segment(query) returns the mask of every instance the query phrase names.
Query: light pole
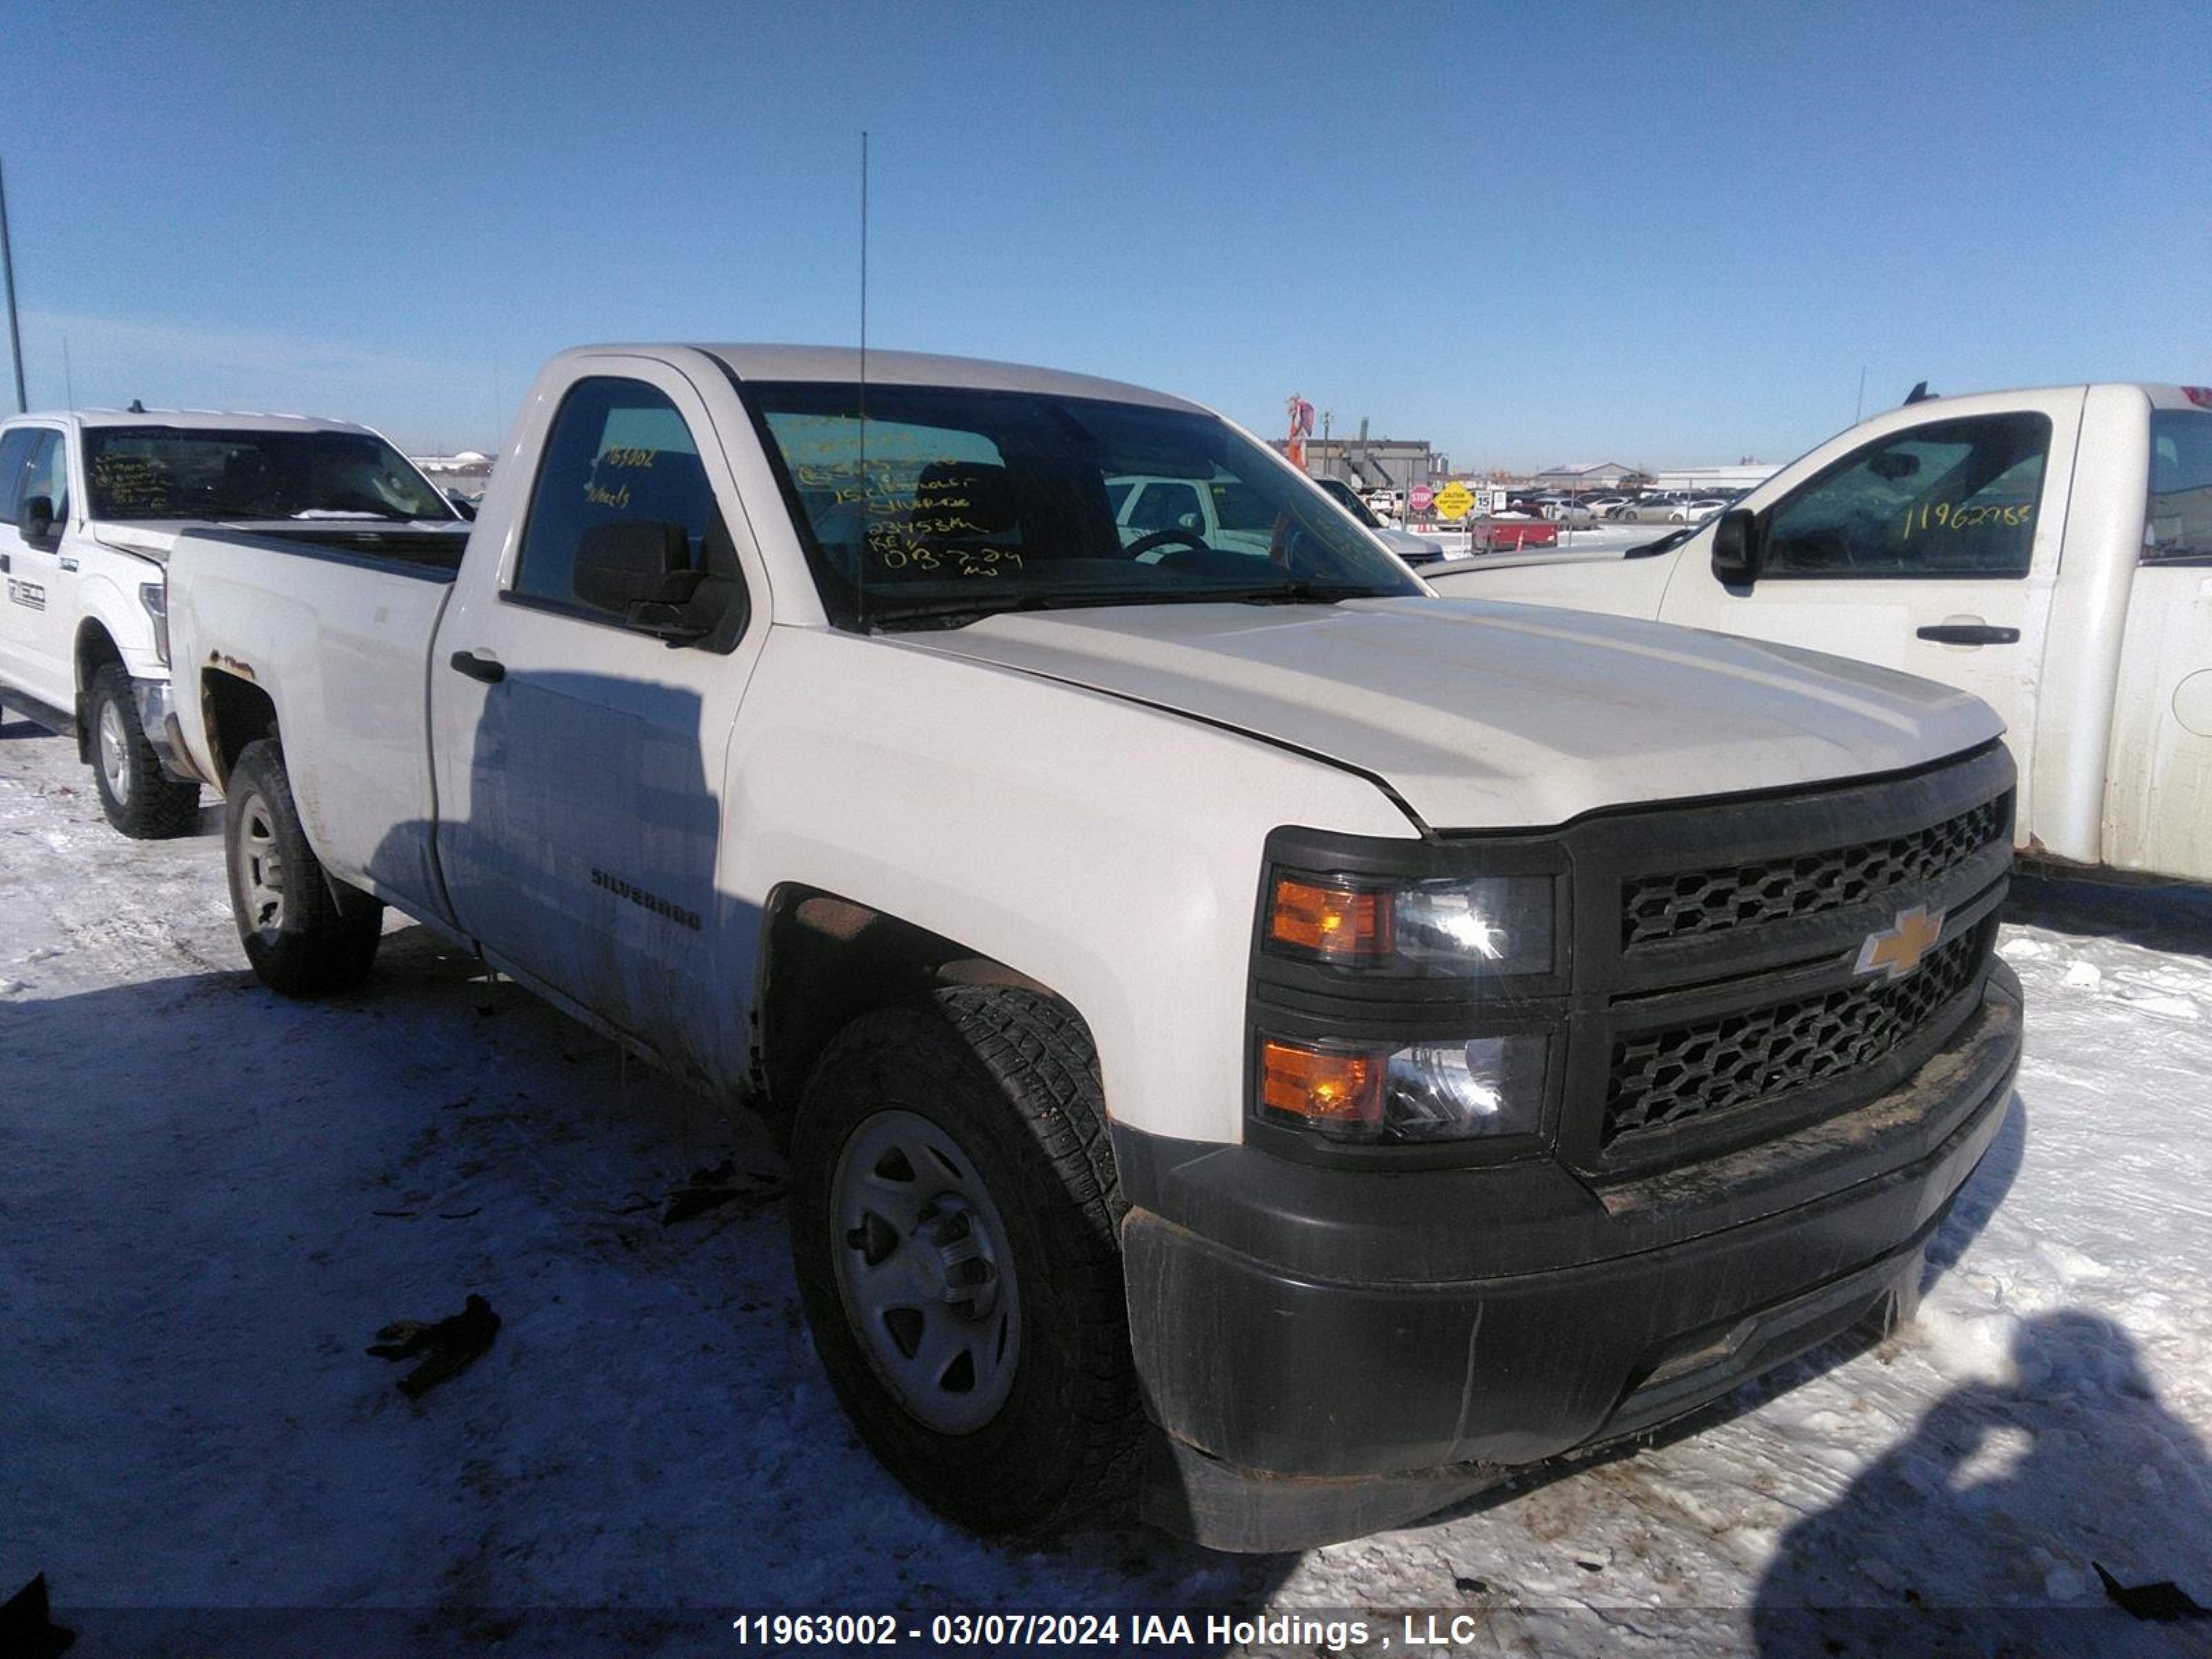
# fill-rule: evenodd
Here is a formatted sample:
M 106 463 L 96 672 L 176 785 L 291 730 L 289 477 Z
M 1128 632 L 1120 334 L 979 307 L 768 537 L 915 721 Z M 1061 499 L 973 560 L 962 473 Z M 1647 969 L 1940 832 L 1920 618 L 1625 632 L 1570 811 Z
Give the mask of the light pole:
M 4 170 L 0 170 L 0 273 L 4 273 L 10 343 L 15 396 L 19 413 L 28 412 L 17 317 L 15 288 L 12 264 L 12 247 L 9 233 L 5 197 Z

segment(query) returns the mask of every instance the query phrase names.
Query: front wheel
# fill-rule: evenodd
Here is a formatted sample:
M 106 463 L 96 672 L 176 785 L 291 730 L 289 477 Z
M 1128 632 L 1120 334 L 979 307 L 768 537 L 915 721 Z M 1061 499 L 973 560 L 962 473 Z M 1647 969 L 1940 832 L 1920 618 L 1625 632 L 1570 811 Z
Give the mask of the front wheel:
M 316 997 L 350 988 L 367 976 L 379 945 L 384 908 L 380 902 L 330 878 L 310 846 L 295 805 L 281 750 L 273 738 L 248 744 L 232 770 L 225 797 L 226 858 L 234 915 L 243 947 L 255 974 L 273 990 L 292 998 Z
M 136 839 L 167 838 L 185 833 L 197 823 L 200 790 L 197 783 L 173 781 L 164 772 L 145 734 L 137 713 L 128 671 L 117 662 L 102 665 L 93 679 L 87 713 L 91 730 L 91 755 L 97 791 L 105 816 L 117 831 Z
M 1080 1024 L 1066 1006 L 1024 990 L 961 986 L 860 1017 L 833 1039 L 806 1085 L 793 1135 L 791 1224 L 797 1277 L 818 1354 L 840 1401 L 872 1450 L 923 1502 L 981 1532 L 1042 1531 L 1119 1511 L 1134 1487 L 1142 1426 L 1127 1331 L 1118 1233 L 1121 1212 L 1093 1051 Z

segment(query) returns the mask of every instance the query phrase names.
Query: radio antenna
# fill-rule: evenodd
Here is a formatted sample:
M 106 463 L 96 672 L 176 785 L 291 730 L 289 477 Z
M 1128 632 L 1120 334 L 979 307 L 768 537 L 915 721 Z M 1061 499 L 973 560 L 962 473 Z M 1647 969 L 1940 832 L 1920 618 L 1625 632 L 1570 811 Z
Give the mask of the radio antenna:
M 866 380 L 868 216 L 868 164 L 869 135 L 865 129 L 861 134 L 860 228 L 860 390 L 861 419 L 865 424 L 865 399 Z
M 873 493 L 867 465 L 866 435 L 868 172 L 869 133 L 864 129 L 860 136 L 859 374 L 858 397 L 858 485 L 861 511 L 862 540 L 855 568 L 856 620 L 864 633 L 867 627 L 867 567 L 872 544 Z

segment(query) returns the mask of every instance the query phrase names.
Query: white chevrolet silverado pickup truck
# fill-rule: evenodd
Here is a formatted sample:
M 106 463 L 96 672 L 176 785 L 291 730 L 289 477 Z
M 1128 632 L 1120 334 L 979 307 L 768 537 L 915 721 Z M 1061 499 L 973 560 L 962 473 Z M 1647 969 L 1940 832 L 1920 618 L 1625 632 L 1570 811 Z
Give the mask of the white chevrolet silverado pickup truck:
M 2021 850 L 2039 860 L 2152 877 L 2212 883 L 2212 388 L 2103 383 L 1920 400 L 1863 422 L 1818 447 L 1698 530 L 1670 535 L 1632 553 L 1495 561 L 1433 579 L 1437 592 L 1638 616 L 1826 650 L 1936 678 L 1974 693 L 1996 708 L 2021 768 L 2014 831 Z
M 530 392 L 464 553 L 395 531 L 386 555 L 213 531 L 179 538 L 169 565 L 183 744 L 225 795 L 228 878 L 246 957 L 276 990 L 313 995 L 362 981 L 390 904 L 703 1090 L 762 1111 L 791 1151 L 791 1231 L 799 1285 L 826 1373 L 866 1440 L 928 1503 L 978 1528 L 1045 1528 L 1138 1494 L 1146 1515 L 1221 1548 L 1294 1548 L 1407 1521 L 1541 1458 L 1638 1433 L 1849 1328 L 1910 1310 L 1929 1238 L 2003 1118 L 2021 1035 L 2018 985 L 1990 948 L 2009 870 L 2013 767 L 1986 706 L 1948 687 L 1783 647 L 1511 605 L 1441 602 L 1266 445 L 1203 409 L 1128 385 L 944 357 L 797 349 L 793 348 L 641 346 L 557 357 Z M 1182 525 L 1127 538 L 1108 481 L 1175 477 L 1265 503 L 1262 544 L 1219 548 Z
M 140 839 L 179 834 L 197 822 L 200 785 L 178 766 L 171 730 L 164 566 L 171 544 L 189 522 L 277 523 L 287 532 L 341 545 L 363 521 L 407 520 L 445 526 L 459 540 L 463 516 L 382 436 L 363 427 L 312 417 L 134 409 L 22 416 L 0 423 L 0 574 L 6 584 L 0 611 L 0 704 L 77 740 L 107 819 L 120 832 Z

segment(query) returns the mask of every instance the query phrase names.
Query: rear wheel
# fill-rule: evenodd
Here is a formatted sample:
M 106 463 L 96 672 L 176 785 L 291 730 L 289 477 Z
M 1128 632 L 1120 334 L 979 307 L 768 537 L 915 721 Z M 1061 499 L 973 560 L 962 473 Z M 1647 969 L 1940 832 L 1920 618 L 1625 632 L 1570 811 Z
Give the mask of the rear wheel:
M 1117 1230 L 1121 1214 L 1093 1052 L 1080 1024 L 1066 1006 L 1025 990 L 962 986 L 860 1017 L 835 1038 L 810 1077 L 793 1133 L 791 1222 L 798 1278 L 818 1352 L 839 1400 L 875 1454 L 921 1498 L 957 1522 L 988 1532 L 1045 1530 L 1121 1509 L 1133 1488 L 1142 1427 L 1128 1339 Z
M 93 679 L 87 711 L 96 787 L 105 815 L 112 827 L 127 836 L 142 839 L 166 838 L 187 832 L 197 823 L 200 792 L 197 783 L 173 781 L 162 770 L 140 723 L 127 670 L 119 662 L 102 665 Z
M 226 858 L 234 919 L 246 954 L 257 975 L 272 989 L 291 997 L 314 997 L 351 988 L 368 974 L 380 941 L 383 908 L 382 903 L 329 877 L 309 845 L 292 796 L 280 748 L 273 738 L 248 744 L 231 772 L 225 799 Z

